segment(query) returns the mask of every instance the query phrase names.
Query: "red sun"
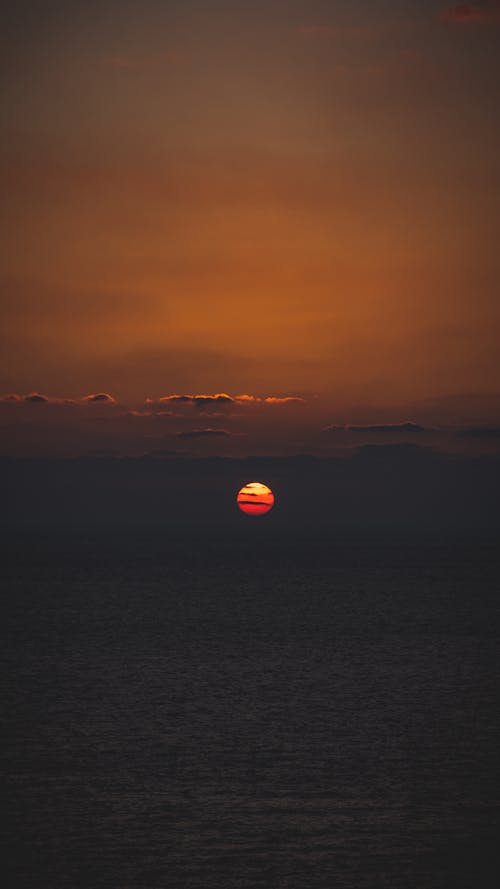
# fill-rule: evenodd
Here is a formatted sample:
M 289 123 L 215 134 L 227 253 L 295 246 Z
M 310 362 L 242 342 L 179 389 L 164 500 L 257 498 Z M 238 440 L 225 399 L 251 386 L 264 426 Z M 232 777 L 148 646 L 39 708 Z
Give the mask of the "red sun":
M 249 515 L 262 515 L 270 511 L 274 504 L 274 496 L 270 488 L 259 482 L 252 482 L 243 486 L 238 493 L 237 498 L 237 503 L 241 511 Z

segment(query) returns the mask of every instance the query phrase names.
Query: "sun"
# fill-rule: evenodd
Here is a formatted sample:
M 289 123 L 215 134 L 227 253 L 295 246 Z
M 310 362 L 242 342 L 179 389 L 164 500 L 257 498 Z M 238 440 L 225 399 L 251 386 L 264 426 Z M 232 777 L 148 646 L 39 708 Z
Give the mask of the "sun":
M 246 514 L 251 515 L 262 515 L 268 513 L 272 508 L 274 504 L 274 496 L 270 488 L 261 482 L 252 482 L 243 486 L 239 491 L 236 498 L 239 509 Z

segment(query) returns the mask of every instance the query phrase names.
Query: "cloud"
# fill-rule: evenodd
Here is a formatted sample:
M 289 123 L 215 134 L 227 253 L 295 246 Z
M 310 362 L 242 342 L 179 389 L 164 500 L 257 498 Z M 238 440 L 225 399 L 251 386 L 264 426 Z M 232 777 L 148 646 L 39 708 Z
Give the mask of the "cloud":
M 427 428 L 413 422 L 408 421 L 403 423 L 393 424 L 354 425 L 337 425 L 333 424 L 326 427 L 324 431 L 329 432 L 372 433 L 379 434 L 408 433 L 418 433 L 428 431 Z
M 198 395 L 193 397 L 193 403 L 198 407 L 205 407 L 213 404 L 219 406 L 222 404 L 229 404 L 233 402 L 233 398 L 225 393 L 220 393 L 213 395 Z
M 493 426 L 489 427 L 468 427 L 458 431 L 457 434 L 460 437 L 478 439 L 489 439 L 496 440 L 500 439 L 500 426 Z
M 215 405 L 219 406 L 223 404 L 230 404 L 234 402 L 234 398 L 226 393 L 216 393 L 211 395 L 205 394 L 190 395 L 188 394 L 175 394 L 162 396 L 158 399 L 159 405 L 170 402 L 184 404 L 191 404 L 198 407 L 205 407 L 211 405 Z M 147 399 L 145 403 L 150 404 L 154 403 L 151 399 Z
M 48 396 L 35 391 L 25 395 L 14 393 L 10 393 L 0 397 L 0 403 L 21 404 L 19 403 L 32 404 L 69 405 L 74 406 L 79 404 L 104 403 L 115 404 L 116 401 L 114 397 L 106 393 L 102 393 L 90 394 L 83 397 L 79 400 L 66 397 L 58 397 Z
M 33 392 L 23 397 L 23 401 L 30 403 L 49 403 L 49 398 L 36 392 Z
M 277 397 L 272 396 L 264 398 L 265 404 L 280 404 L 301 403 L 305 403 L 305 399 L 301 397 L 291 396 L 281 397 Z
M 149 407 L 161 405 L 167 403 L 176 403 L 182 405 L 192 405 L 201 409 L 213 406 L 221 407 L 229 405 L 238 405 L 247 406 L 258 404 L 278 405 L 292 403 L 304 403 L 306 399 L 296 396 L 287 396 L 283 397 L 273 396 L 262 397 L 245 393 L 239 395 L 233 396 L 226 393 L 216 393 L 214 394 L 173 394 L 162 396 L 156 401 L 150 398 L 146 399 L 146 403 Z
M 485 2 L 481 2 L 469 4 L 455 4 L 443 10 L 440 15 L 441 21 L 452 24 L 463 25 L 481 25 L 500 24 L 500 3 L 496 0 L 485 0 Z
M 195 407 L 201 414 L 206 410 L 211 416 L 215 416 L 214 408 L 219 410 L 236 405 L 240 406 L 265 405 L 280 405 L 298 403 L 305 403 L 305 399 L 298 396 L 258 396 L 245 393 L 233 396 L 224 392 L 211 394 L 169 394 L 156 399 L 146 398 L 143 409 L 133 409 L 126 411 L 126 415 L 133 417 L 139 417 L 158 416 L 163 417 L 175 415 L 165 407 L 178 405 L 182 406 L 186 405 Z M 112 395 L 106 392 L 90 393 L 79 399 L 73 399 L 66 397 L 54 397 L 40 394 L 36 391 L 25 395 L 16 393 L 8 393 L 0 397 L 0 403 L 41 403 L 73 405 L 81 405 L 102 404 L 113 405 L 117 404 L 117 399 Z
M 101 392 L 102 393 L 91 394 L 87 395 L 82 398 L 82 402 L 90 404 L 95 403 L 102 403 L 115 404 L 116 400 L 113 396 L 107 393 Z
M 79 402 L 69 398 L 60 398 L 47 396 L 37 392 L 33 392 L 25 395 L 14 393 L 10 393 L 0 397 L 0 403 L 7 404 L 38 404 L 63 405 L 74 405 Z
M 203 428 L 205 429 L 195 429 L 188 431 L 179 432 L 176 437 L 183 440 L 188 439 L 208 437 L 206 438 L 215 437 L 230 437 L 235 434 L 223 429 Z

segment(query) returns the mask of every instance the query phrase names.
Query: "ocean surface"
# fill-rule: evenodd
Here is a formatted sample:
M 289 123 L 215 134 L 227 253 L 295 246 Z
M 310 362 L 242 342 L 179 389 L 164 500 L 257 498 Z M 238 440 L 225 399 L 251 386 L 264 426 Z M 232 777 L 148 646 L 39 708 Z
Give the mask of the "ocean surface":
M 500 558 L 492 543 L 471 540 L 349 541 L 266 539 L 264 534 L 212 540 L 163 538 L 160 534 L 100 533 L 19 534 L 7 541 L 2 559 L 3 797 L 8 819 L 2 835 L 5 889 L 379 889 L 493 889 L 500 885 L 498 844 L 500 748 L 499 668 Z

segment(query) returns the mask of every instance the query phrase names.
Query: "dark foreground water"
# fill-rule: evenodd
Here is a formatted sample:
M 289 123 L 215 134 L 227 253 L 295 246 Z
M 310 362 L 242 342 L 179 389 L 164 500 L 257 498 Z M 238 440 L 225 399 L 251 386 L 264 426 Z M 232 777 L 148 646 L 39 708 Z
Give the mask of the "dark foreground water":
M 499 567 L 493 546 L 467 543 L 388 544 L 266 541 L 178 542 L 132 536 L 110 539 L 103 532 L 98 539 L 60 537 L 12 540 L 3 561 L 2 635 L 6 794 L 7 826 L 3 833 L 5 889 L 283 889 L 376 889 L 486 889 L 500 885 L 497 849 L 500 745 L 498 693 Z

